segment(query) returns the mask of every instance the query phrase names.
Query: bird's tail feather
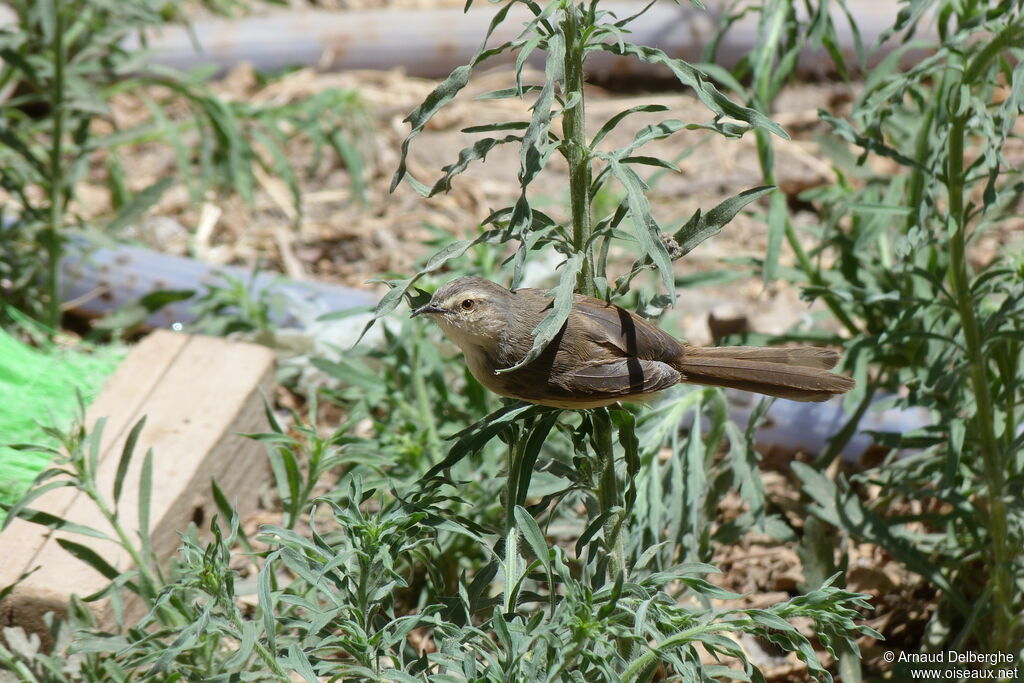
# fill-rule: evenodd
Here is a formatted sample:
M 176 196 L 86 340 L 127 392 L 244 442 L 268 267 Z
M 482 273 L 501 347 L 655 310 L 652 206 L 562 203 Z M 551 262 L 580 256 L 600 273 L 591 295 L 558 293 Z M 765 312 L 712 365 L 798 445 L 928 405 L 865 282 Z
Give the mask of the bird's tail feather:
M 855 386 L 855 380 L 828 371 L 838 363 L 839 354 L 833 350 L 814 347 L 775 348 L 739 347 L 686 347 L 674 366 L 682 375 L 682 381 L 744 390 L 796 401 L 824 401 L 835 395 L 844 393 Z

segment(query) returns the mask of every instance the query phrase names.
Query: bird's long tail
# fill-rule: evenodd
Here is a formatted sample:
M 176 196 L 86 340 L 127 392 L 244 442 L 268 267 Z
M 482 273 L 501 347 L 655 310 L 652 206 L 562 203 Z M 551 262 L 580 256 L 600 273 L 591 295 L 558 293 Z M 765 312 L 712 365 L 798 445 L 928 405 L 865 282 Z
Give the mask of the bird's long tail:
M 828 371 L 839 361 L 839 354 L 833 350 L 813 347 L 778 348 L 740 347 L 687 347 L 673 366 L 683 375 L 682 381 L 686 382 L 739 389 L 796 401 L 824 401 L 835 395 L 844 393 L 855 386 L 855 380 Z

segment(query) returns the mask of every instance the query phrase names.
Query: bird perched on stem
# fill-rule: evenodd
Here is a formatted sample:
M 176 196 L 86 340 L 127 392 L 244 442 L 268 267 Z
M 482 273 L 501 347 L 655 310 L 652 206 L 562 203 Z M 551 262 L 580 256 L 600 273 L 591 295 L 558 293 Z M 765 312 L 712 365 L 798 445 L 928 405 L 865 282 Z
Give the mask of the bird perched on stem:
M 527 288 L 512 290 L 480 277 L 461 277 L 442 286 L 427 304 L 414 310 L 412 316 L 427 315 L 437 322 L 446 336 L 463 351 L 470 371 L 488 389 L 500 395 L 542 405 L 573 409 L 594 408 L 625 400 L 641 400 L 681 382 L 734 388 L 797 401 L 822 401 L 855 387 L 854 380 L 828 371 L 838 363 L 838 352 L 817 347 L 773 348 L 749 347 L 695 347 L 684 344 L 638 315 L 607 302 L 576 294 L 566 323 L 538 357 L 522 366 L 503 373 L 525 359 L 534 343 L 534 329 L 552 311 L 553 299 L 541 290 Z

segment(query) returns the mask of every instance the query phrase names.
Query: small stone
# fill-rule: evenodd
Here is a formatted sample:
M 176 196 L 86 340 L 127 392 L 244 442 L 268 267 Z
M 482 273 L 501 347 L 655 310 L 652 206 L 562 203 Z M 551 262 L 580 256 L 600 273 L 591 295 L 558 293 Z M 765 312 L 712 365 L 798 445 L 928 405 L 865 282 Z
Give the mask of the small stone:
M 714 307 L 708 314 L 708 326 L 713 339 L 716 343 L 728 335 L 745 333 L 750 331 L 749 321 L 746 315 L 733 304 L 723 304 Z

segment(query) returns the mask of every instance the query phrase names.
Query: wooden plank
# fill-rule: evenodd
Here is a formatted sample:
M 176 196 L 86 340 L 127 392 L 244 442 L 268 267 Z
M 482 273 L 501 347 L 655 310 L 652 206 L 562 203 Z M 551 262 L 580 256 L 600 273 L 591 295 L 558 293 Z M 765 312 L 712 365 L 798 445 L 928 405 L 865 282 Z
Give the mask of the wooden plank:
M 102 455 L 106 455 L 115 440 L 124 438 L 138 419 L 141 407 L 188 341 L 188 336 L 160 330 L 146 337 L 134 347 L 108 379 L 103 389 L 87 409 L 85 425 L 93 426 L 100 417 L 107 416 L 103 442 Z M 0 564 L 0 588 L 12 584 L 30 567 L 51 532 L 49 528 L 15 518 L 0 535 L 0 547 L 19 549 L 15 557 L 7 557 L 5 562 Z M 77 488 L 65 487 L 50 491 L 34 501 L 30 507 L 58 517 L 64 517 L 79 492 Z
M 263 446 L 236 433 L 266 430 L 262 399 L 270 389 L 273 372 L 273 354 L 265 347 L 206 337 L 188 337 L 185 346 L 174 356 L 161 379 L 141 402 L 134 397 L 112 397 L 102 405 L 113 415 L 129 411 L 133 416 L 104 449 L 98 475 L 100 490 L 110 500 L 119 458 L 131 426 L 144 414 L 147 419 L 125 479 L 119 508 L 121 524 L 134 541 L 138 526 L 138 477 L 146 450 L 153 450 L 153 487 L 150 512 L 152 546 L 161 562 L 173 555 L 179 544 L 178 531 L 184 530 L 192 519 L 209 519 L 213 509 L 209 483 L 212 477 L 243 513 L 255 505 L 255 490 L 266 471 Z M 17 623 L 34 632 L 43 632 L 42 615 L 51 610 L 63 611 L 71 594 L 87 595 L 105 587 L 109 581 L 89 566 L 74 558 L 56 543 L 62 537 L 91 548 L 112 565 L 122 571 L 131 567 L 130 556 L 117 544 L 58 531 L 47 538 L 31 564 L 40 568 L 23 582 L 0 610 L 0 622 Z M 80 495 L 72 501 L 66 512 L 67 519 L 114 534 L 91 501 Z M 94 603 L 94 609 L 103 627 L 113 626 L 109 603 Z M 125 607 L 131 616 L 142 610 L 141 602 L 128 600 Z

